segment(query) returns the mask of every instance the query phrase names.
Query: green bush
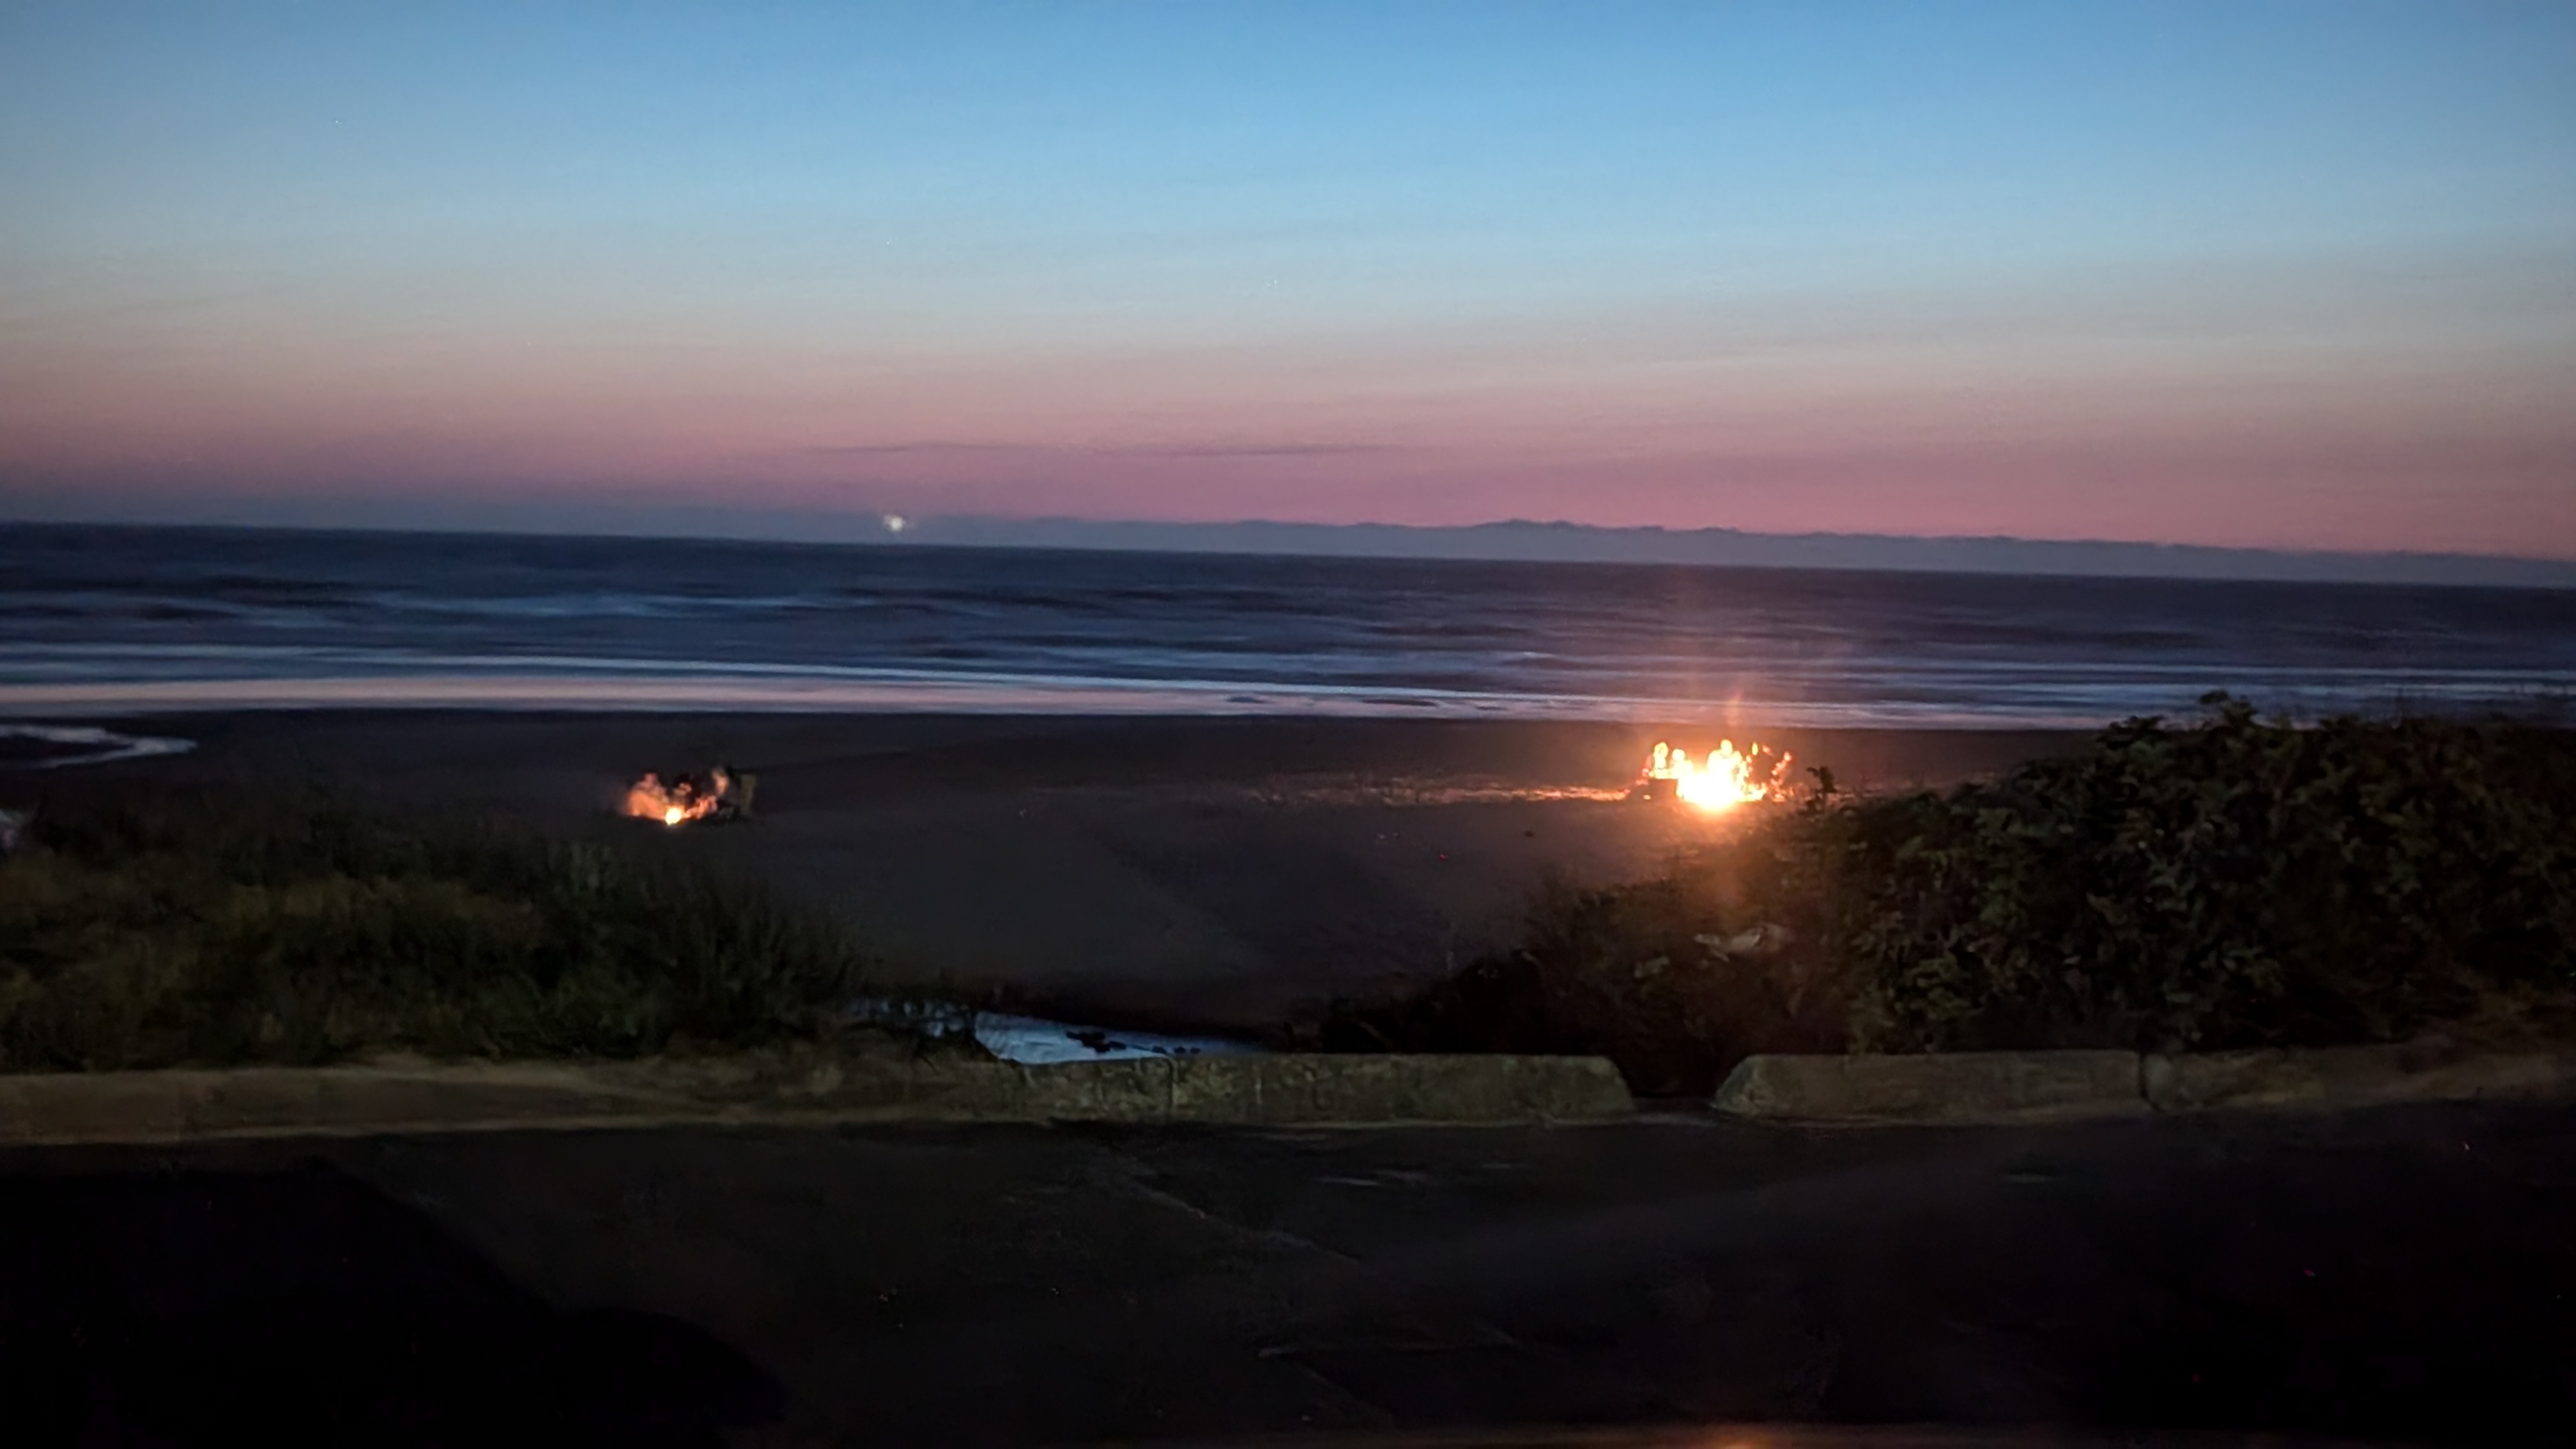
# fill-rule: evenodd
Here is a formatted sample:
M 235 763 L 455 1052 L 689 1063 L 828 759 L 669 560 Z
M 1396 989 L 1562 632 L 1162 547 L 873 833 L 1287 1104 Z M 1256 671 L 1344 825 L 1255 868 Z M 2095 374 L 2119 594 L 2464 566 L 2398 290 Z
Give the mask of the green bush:
M 30 847 L 0 863 L 0 1071 L 65 1070 L 254 1062 L 319 1063 L 382 1047 L 476 1056 L 638 1055 L 686 1043 L 740 1045 L 829 1031 L 860 984 L 866 961 L 828 923 L 784 911 L 761 894 L 702 873 L 651 867 L 600 845 L 541 842 L 471 825 L 421 826 L 328 806 L 208 800 L 138 808 L 109 806 L 41 818 Z
M 2180 730 L 2141 720 L 2110 730 L 2081 754 L 2034 764 L 1997 783 L 1819 814 L 1802 832 L 1834 894 L 1825 946 L 1852 976 L 1856 1044 L 1898 1050 L 2098 1043 L 2165 1049 L 2394 1039 L 2500 985 L 2565 987 L 2576 977 L 2576 754 L 2557 732 L 2423 720 L 2334 720 L 2307 730 L 2259 722 L 2247 706 L 2220 698 L 2206 723 Z
M 1701 1091 L 1746 1051 L 1851 1048 L 1893 1051 L 2111 1045 L 2157 1050 L 2394 1040 L 2497 991 L 2576 987 L 2576 744 L 2566 732 L 2517 725 L 2339 719 L 2303 729 L 2259 720 L 2246 705 L 2213 695 L 2207 719 L 2179 728 L 2148 718 L 2109 729 L 2081 751 L 1949 792 L 1853 801 L 1822 792 L 1654 882 L 1554 895 L 1537 910 L 1526 945 L 1410 1002 L 1342 1009 L 1325 1027 L 1329 1045 L 1607 1052 L 1642 1091 Z

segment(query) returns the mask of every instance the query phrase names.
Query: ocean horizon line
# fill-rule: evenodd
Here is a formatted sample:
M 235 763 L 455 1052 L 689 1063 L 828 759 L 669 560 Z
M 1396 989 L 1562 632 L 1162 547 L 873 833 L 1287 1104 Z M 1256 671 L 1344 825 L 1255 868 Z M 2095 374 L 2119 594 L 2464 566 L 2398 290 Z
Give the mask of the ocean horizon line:
M 0 519 L 32 528 L 749 543 L 811 548 L 968 549 L 1544 564 L 2016 577 L 2576 590 L 2576 559 L 2460 552 L 2309 549 L 2159 541 L 1823 532 L 1772 533 L 1717 526 L 1683 529 L 1522 519 L 1443 525 L 1250 519 L 1218 522 L 884 513 L 838 510 L 746 510 L 687 505 L 597 510 L 578 516 L 542 506 L 513 514 L 478 508 L 471 519 L 428 508 L 377 519 L 318 514 L 283 505 L 210 517 L 30 515 L 7 509 L 0 497 Z

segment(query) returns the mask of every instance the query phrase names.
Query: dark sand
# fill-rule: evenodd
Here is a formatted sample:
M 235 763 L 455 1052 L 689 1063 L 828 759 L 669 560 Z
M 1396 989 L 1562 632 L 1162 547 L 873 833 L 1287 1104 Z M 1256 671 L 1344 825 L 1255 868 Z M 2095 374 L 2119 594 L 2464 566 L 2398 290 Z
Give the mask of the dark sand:
M 1511 939 L 1528 896 L 1548 876 L 1596 883 L 1639 876 L 1726 824 L 1685 810 L 1618 799 L 1656 738 L 1705 750 L 1721 730 L 1491 721 L 1113 719 L 906 716 L 537 714 L 410 711 L 157 716 L 120 728 L 197 740 L 190 755 L 43 772 L 0 766 L 0 809 L 139 783 L 316 784 L 512 817 L 555 834 L 610 834 L 761 877 L 846 919 L 885 957 L 889 980 L 1004 989 L 1033 1006 L 1133 1024 L 1258 1029 L 1341 996 L 1422 980 Z M 1756 737 L 1865 791 L 1950 783 L 2067 746 L 2076 736 L 2033 732 L 1759 731 Z M 759 774 L 759 819 L 751 825 L 673 830 L 609 817 L 626 781 L 646 769 L 701 771 L 719 760 Z

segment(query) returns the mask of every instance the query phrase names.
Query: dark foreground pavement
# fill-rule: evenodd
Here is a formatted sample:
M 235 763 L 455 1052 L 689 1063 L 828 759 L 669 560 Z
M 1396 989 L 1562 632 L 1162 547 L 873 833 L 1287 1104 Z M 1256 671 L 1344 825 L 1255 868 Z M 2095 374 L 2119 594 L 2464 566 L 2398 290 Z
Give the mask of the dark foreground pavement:
M 953 1129 L 609 1131 L 13 1151 L 0 1158 L 0 1435 L 8 1443 L 1031 1443 L 1475 1425 L 1777 1420 L 2248 1429 L 2402 1440 L 2566 1443 L 2576 1416 L 2576 1108 L 2455 1107 L 2313 1117 L 2169 1119 L 2032 1129 L 1806 1132 L 1687 1119 L 1611 1127 L 1303 1133 Z

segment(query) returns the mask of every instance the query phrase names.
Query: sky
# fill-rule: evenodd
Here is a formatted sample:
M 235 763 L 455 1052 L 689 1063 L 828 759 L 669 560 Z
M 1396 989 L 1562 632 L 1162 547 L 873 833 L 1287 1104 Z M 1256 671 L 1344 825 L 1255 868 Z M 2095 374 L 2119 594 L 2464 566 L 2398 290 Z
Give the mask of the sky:
M 677 509 L 840 515 L 1460 525 L 1499 521 L 2576 556 L 2576 6 L 2552 3 L 1863 4 L 1403 3 L 499 5 L 29 2 L 0 8 L 0 517 L 377 522 L 546 516 L 603 523 Z

